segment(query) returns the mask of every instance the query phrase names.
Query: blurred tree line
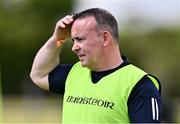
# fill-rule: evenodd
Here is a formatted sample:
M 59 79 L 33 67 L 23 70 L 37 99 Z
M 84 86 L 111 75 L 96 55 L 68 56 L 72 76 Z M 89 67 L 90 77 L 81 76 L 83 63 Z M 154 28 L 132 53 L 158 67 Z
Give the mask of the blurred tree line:
M 36 54 L 39 49 L 51 35 L 53 33 L 54 27 L 58 19 L 59 19 L 68 13 L 72 13 L 72 9 L 73 1 L 71 0 L 0 0 L 0 58 L 1 68 L 2 88 L 3 96 L 10 95 L 22 95 L 25 90 L 33 91 L 36 87 L 32 82 L 29 76 L 30 71 L 33 60 Z M 139 67 L 143 68 L 146 71 L 155 75 L 160 79 L 162 86 L 162 95 L 164 99 L 172 99 L 172 98 L 180 100 L 180 89 L 179 91 L 180 84 L 179 82 L 180 78 L 179 74 L 180 68 L 179 64 L 180 58 L 180 30 L 178 25 L 174 28 L 155 28 L 152 30 L 146 31 L 142 31 L 138 32 L 138 26 L 136 31 L 130 29 L 135 27 L 129 25 L 130 28 L 121 32 L 120 35 L 120 46 L 122 54 L 127 56 L 130 61 L 131 62 Z M 78 60 L 77 58 L 71 51 L 72 42 L 67 42 L 64 47 L 63 51 L 61 55 L 62 59 L 62 63 L 70 63 L 74 62 Z
M 53 32 L 56 21 L 66 14 L 71 12 L 72 4 L 72 0 L 0 0 L 0 58 L 2 69 L 2 79 L 3 85 L 2 83 L 3 94 L 7 95 L 20 94 L 22 93 L 22 87 L 23 83 L 29 83 L 30 79 L 29 80 L 29 75 L 34 56 L 42 44 L 50 37 L 52 32 Z

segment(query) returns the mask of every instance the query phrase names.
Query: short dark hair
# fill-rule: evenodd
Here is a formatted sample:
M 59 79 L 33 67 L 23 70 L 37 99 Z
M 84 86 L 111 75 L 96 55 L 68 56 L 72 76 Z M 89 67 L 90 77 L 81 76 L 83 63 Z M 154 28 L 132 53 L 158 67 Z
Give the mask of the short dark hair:
M 95 19 L 97 23 L 97 28 L 100 29 L 104 28 L 105 29 L 109 31 L 113 37 L 118 43 L 119 39 L 118 26 L 118 24 L 115 18 L 111 13 L 104 9 L 98 8 L 90 8 L 92 9 L 88 9 L 78 13 L 73 14 L 74 21 L 78 19 L 81 19 L 86 17 L 93 16 Z

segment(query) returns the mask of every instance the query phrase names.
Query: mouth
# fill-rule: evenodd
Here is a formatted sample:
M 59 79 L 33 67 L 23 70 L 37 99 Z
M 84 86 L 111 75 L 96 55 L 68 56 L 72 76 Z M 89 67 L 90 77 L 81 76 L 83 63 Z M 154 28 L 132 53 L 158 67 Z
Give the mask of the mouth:
M 84 54 L 81 54 L 79 55 L 78 56 L 81 61 L 85 56 Z

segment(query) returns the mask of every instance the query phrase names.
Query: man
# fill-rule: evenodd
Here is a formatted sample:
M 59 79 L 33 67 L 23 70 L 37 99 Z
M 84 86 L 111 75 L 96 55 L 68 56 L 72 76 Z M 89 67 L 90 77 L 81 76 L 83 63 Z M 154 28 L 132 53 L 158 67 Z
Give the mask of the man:
M 146 73 L 140 69 L 129 63 L 126 57 L 122 57 L 119 48 L 119 42 L 118 27 L 116 19 L 106 10 L 98 8 L 92 8 L 73 15 L 68 15 L 58 21 L 52 36 L 39 51 L 36 56 L 32 68 L 31 77 L 35 84 L 44 89 L 47 90 L 59 93 L 64 94 L 63 113 L 62 123 L 114 123 L 129 122 L 134 123 L 147 122 L 152 123 L 161 121 L 161 108 L 160 85 L 155 77 Z M 60 62 L 59 54 L 61 53 L 61 47 L 66 40 L 71 36 L 73 43 L 72 51 L 77 55 L 80 61 L 74 64 L 64 64 L 66 65 L 59 64 Z

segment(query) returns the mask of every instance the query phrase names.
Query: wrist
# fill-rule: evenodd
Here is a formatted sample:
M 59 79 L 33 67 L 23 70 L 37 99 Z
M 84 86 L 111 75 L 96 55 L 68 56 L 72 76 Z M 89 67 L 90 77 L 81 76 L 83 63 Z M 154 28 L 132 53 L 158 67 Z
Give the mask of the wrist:
M 52 40 L 53 40 L 56 46 L 56 47 L 60 47 L 65 41 L 65 38 L 57 38 L 56 36 L 52 36 Z
M 61 40 L 56 40 L 56 46 L 59 47 L 65 42 L 65 39 L 59 39 Z

